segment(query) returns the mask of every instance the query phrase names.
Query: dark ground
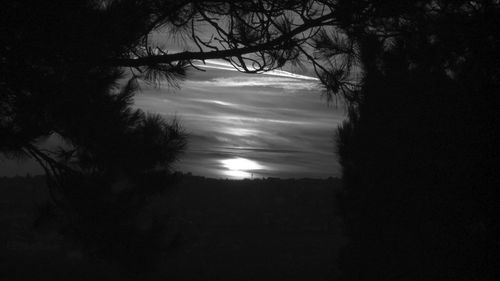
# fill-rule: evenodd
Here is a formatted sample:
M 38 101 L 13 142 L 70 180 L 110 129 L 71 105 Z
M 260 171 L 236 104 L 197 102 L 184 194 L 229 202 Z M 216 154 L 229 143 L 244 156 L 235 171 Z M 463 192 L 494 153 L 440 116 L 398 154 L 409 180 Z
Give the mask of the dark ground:
M 281 180 L 277 179 L 255 180 L 218 180 L 184 175 L 177 186 L 167 192 L 160 198 L 156 198 L 153 205 L 167 215 L 170 234 L 179 234 L 181 241 L 161 264 L 161 280 L 334 280 L 337 275 L 335 263 L 339 248 L 345 241 L 340 231 L 341 221 L 335 211 L 334 197 L 340 186 L 340 179 L 318 180 Z M 34 280 L 65 280 L 117 280 L 116 271 L 112 267 L 101 262 L 85 260 L 75 247 L 65 242 L 60 236 L 49 230 L 34 231 L 32 222 L 36 216 L 36 203 L 43 201 L 45 195 L 42 177 L 26 178 L 0 179 L 0 280 Z

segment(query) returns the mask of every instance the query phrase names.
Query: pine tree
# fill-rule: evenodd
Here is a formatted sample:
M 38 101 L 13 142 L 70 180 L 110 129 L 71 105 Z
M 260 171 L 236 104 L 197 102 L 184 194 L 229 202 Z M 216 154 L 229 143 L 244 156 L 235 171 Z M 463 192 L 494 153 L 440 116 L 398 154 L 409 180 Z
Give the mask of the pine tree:
M 360 60 L 363 66 L 363 78 L 358 99 L 352 105 L 349 119 L 338 130 L 338 145 L 346 188 L 344 199 L 347 229 L 352 242 L 343 251 L 341 259 L 345 280 L 495 280 L 498 276 L 498 221 L 495 215 L 498 211 L 498 176 L 493 172 L 491 164 L 497 161 L 493 145 L 497 140 L 491 133 L 496 130 L 498 99 L 497 94 L 499 69 L 497 59 L 499 6 L 488 1 L 416 1 L 402 7 L 390 2 L 370 6 L 366 21 L 359 23 L 351 22 L 353 30 L 365 30 L 352 36 L 359 48 Z M 374 25 L 371 30 L 366 30 L 366 26 Z

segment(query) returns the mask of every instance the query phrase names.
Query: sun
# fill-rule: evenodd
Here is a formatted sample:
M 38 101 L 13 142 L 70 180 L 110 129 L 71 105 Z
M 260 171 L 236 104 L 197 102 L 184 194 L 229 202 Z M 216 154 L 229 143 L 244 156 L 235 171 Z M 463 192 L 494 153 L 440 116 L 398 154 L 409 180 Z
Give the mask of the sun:
M 222 172 L 227 176 L 234 178 L 247 178 L 251 177 L 254 170 L 264 169 L 265 167 L 259 164 L 258 162 L 244 158 L 239 157 L 237 158 L 227 159 L 221 160 L 222 165 L 226 170 Z
M 224 167 L 229 170 L 238 171 L 245 171 L 262 169 L 263 167 L 256 162 L 245 158 L 234 158 L 232 159 L 226 159 L 221 161 Z

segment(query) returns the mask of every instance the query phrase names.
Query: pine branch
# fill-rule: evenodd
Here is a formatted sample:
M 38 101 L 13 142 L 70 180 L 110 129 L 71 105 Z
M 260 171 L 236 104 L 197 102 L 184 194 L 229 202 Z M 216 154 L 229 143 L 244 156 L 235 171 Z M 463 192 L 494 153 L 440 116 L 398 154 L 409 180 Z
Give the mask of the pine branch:
M 316 27 L 323 26 L 325 21 L 332 20 L 334 15 L 330 13 L 316 19 L 305 22 L 304 24 L 290 31 L 290 33 L 284 34 L 268 42 L 256 45 L 224 50 L 219 50 L 204 52 L 205 51 L 195 52 L 187 51 L 171 54 L 149 55 L 143 57 L 133 58 L 128 58 L 112 59 L 105 61 L 105 65 L 111 66 L 128 67 L 136 67 L 161 64 L 169 64 L 178 61 L 205 60 L 210 59 L 217 59 L 233 57 L 239 57 L 243 55 L 254 53 L 262 51 L 272 50 L 290 40 L 295 36 L 312 28 Z

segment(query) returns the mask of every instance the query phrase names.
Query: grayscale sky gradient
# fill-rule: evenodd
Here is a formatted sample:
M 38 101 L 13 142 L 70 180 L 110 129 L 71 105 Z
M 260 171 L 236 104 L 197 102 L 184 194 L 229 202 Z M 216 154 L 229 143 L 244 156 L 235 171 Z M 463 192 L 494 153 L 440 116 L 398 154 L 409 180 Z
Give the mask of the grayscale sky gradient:
M 189 148 L 180 162 L 176 165 L 177 169 L 199 175 L 220 178 L 266 177 L 297 178 L 305 177 L 320 178 L 340 175 L 333 141 L 335 128 L 345 117 L 343 106 L 328 105 L 325 99 L 321 97 L 321 90 L 316 79 L 312 77 L 297 75 L 282 71 L 252 75 L 239 73 L 224 61 L 207 61 L 205 68 L 206 72 L 194 71 L 188 74 L 187 79 L 181 83 L 181 89 L 176 90 L 166 87 L 143 87 L 142 92 L 136 96 L 136 105 L 145 110 L 162 114 L 167 118 L 178 118 L 189 135 Z
M 277 177 L 282 178 L 325 178 L 331 176 L 340 176 L 340 168 L 335 154 L 334 133 L 337 126 L 345 117 L 344 106 L 328 105 L 325 99 L 321 97 L 321 91 L 315 78 L 278 71 L 265 74 L 242 74 L 223 61 L 206 61 L 205 72 L 194 70 L 188 73 L 186 80 L 180 82 L 180 89 L 174 89 L 166 85 L 154 86 L 142 84 L 141 91 L 134 97 L 136 106 L 149 112 L 159 113 L 168 119 L 177 118 L 189 136 L 189 144 L 186 152 L 175 166 L 176 170 L 209 177 L 238 179 L 245 178 Z M 32 174 L 41 174 L 42 170 L 36 164 L 29 161 L 6 160 L 2 158 L 0 162 L 0 176 L 24 175 L 28 172 Z

